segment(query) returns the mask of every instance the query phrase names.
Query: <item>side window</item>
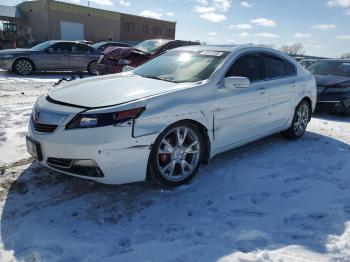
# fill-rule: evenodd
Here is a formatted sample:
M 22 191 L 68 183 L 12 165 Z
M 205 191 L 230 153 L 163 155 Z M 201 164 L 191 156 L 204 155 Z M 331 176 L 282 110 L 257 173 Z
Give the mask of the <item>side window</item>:
M 263 79 L 262 74 L 261 66 L 260 64 L 260 60 L 258 56 L 253 55 L 249 54 L 251 55 L 245 55 L 240 58 L 234 63 L 226 74 L 226 77 L 237 76 L 246 77 L 252 82 L 258 81 Z
M 292 76 L 296 75 L 296 70 L 295 66 L 291 63 L 285 60 L 284 63 L 285 61 L 285 67 L 287 76 Z
M 90 47 L 84 45 L 78 44 L 77 45 L 73 45 L 72 50 L 74 52 L 78 52 L 89 53 L 90 51 Z
M 263 58 L 265 66 L 266 73 L 266 77 L 270 79 L 274 78 L 285 77 L 286 75 L 286 71 L 284 61 L 281 59 L 273 56 L 267 55 L 263 55 Z
M 62 42 L 64 43 L 58 43 L 51 47 L 53 48 L 54 52 L 70 52 L 72 51 L 72 47 L 73 47 L 72 43 L 66 43 Z

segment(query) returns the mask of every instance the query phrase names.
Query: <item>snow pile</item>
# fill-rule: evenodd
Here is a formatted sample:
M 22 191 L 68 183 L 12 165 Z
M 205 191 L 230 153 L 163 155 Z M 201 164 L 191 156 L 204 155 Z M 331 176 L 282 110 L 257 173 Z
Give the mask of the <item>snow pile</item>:
M 0 142 L 0 154 L 7 167 L 3 169 L 0 179 L 1 230 L 0 261 L 172 261 L 331 261 L 350 261 L 350 119 L 320 115 L 313 119 L 303 139 L 296 141 L 289 141 L 278 135 L 273 136 L 215 157 L 209 165 L 203 166 L 191 184 L 173 189 L 163 189 L 143 183 L 123 186 L 109 186 L 66 176 L 47 169 L 36 163 L 25 164 L 28 156 L 24 149 L 25 126 L 36 95 L 49 89 L 50 85 L 33 81 L 21 86 L 19 82 L 1 98 L 0 118 L 7 121 L 1 121 L 0 131 L 5 133 L 6 140 Z M 22 89 L 27 90 L 20 96 Z M 6 83 L 5 88 L 12 88 Z

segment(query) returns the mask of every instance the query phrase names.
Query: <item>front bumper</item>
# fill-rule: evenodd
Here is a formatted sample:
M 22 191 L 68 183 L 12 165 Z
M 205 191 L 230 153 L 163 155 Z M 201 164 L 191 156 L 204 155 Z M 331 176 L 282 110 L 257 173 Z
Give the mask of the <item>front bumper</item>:
M 12 71 L 13 59 L 0 59 L 0 69 L 10 71 Z
M 104 75 L 109 74 L 118 73 L 122 72 L 125 65 L 115 65 L 111 66 L 99 63 L 98 63 L 96 67 L 96 71 L 98 75 Z
M 350 113 L 350 93 L 344 93 L 346 94 L 338 93 L 323 93 L 318 96 L 317 101 L 316 107 L 316 111 L 323 112 L 328 112 L 338 114 Z
M 34 120 L 31 119 L 28 129 L 28 136 L 33 140 L 39 143 L 42 155 L 40 163 L 49 168 L 66 174 L 88 179 L 107 184 L 122 184 L 141 181 L 146 179 L 148 161 L 150 152 L 150 147 L 156 138 L 156 134 L 135 138 L 132 137 L 133 122 L 129 122 L 115 126 L 109 126 L 94 128 L 76 129 L 66 130 L 65 126 L 78 112 L 73 112 L 58 124 L 54 131 L 50 131 L 50 133 L 39 131 L 42 130 L 34 126 Z M 101 175 L 95 175 L 88 170 L 84 171 L 72 168 L 66 164 L 71 160 L 91 160 L 96 163 L 96 168 L 100 169 Z M 66 109 L 69 107 L 58 105 L 53 105 L 58 109 Z M 52 159 L 54 159 L 56 166 L 52 164 Z

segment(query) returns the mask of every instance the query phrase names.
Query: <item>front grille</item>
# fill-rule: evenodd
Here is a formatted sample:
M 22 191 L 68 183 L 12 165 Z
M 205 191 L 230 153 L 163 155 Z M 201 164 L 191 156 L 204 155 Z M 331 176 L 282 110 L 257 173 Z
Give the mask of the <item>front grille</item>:
M 48 158 L 47 162 L 48 164 L 48 165 L 57 167 L 66 168 L 67 168 L 67 169 L 71 167 L 73 161 L 72 159 L 56 158 Z
M 114 61 L 105 57 L 101 60 L 100 64 L 102 64 L 108 66 L 117 66 L 118 64 L 118 62 L 116 61 Z
M 57 127 L 57 125 L 40 124 L 35 122 L 36 121 L 32 120 L 33 126 L 34 128 L 37 132 L 50 133 L 54 132 Z
M 90 177 L 102 178 L 104 175 L 101 169 L 97 166 L 82 166 L 74 164 L 76 163 L 73 159 L 55 158 L 48 158 L 47 160 L 47 164 L 51 167 L 57 170 L 70 173 L 81 176 Z

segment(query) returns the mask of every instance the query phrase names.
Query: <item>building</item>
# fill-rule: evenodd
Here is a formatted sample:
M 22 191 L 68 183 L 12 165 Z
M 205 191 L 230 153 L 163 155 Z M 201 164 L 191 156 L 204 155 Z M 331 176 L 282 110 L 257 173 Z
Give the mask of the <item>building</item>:
M 19 29 L 30 34 L 35 42 L 42 42 L 48 40 L 58 39 L 67 40 L 87 40 L 95 42 L 100 41 L 105 41 L 110 38 L 116 41 L 141 41 L 154 38 L 175 39 L 176 22 L 172 22 L 116 12 L 99 9 L 73 4 L 51 0 L 38 0 L 34 1 L 26 1 L 14 7 L 6 6 L 0 6 L 0 24 L 3 24 L 2 28 L 7 27 L 10 23 Z

